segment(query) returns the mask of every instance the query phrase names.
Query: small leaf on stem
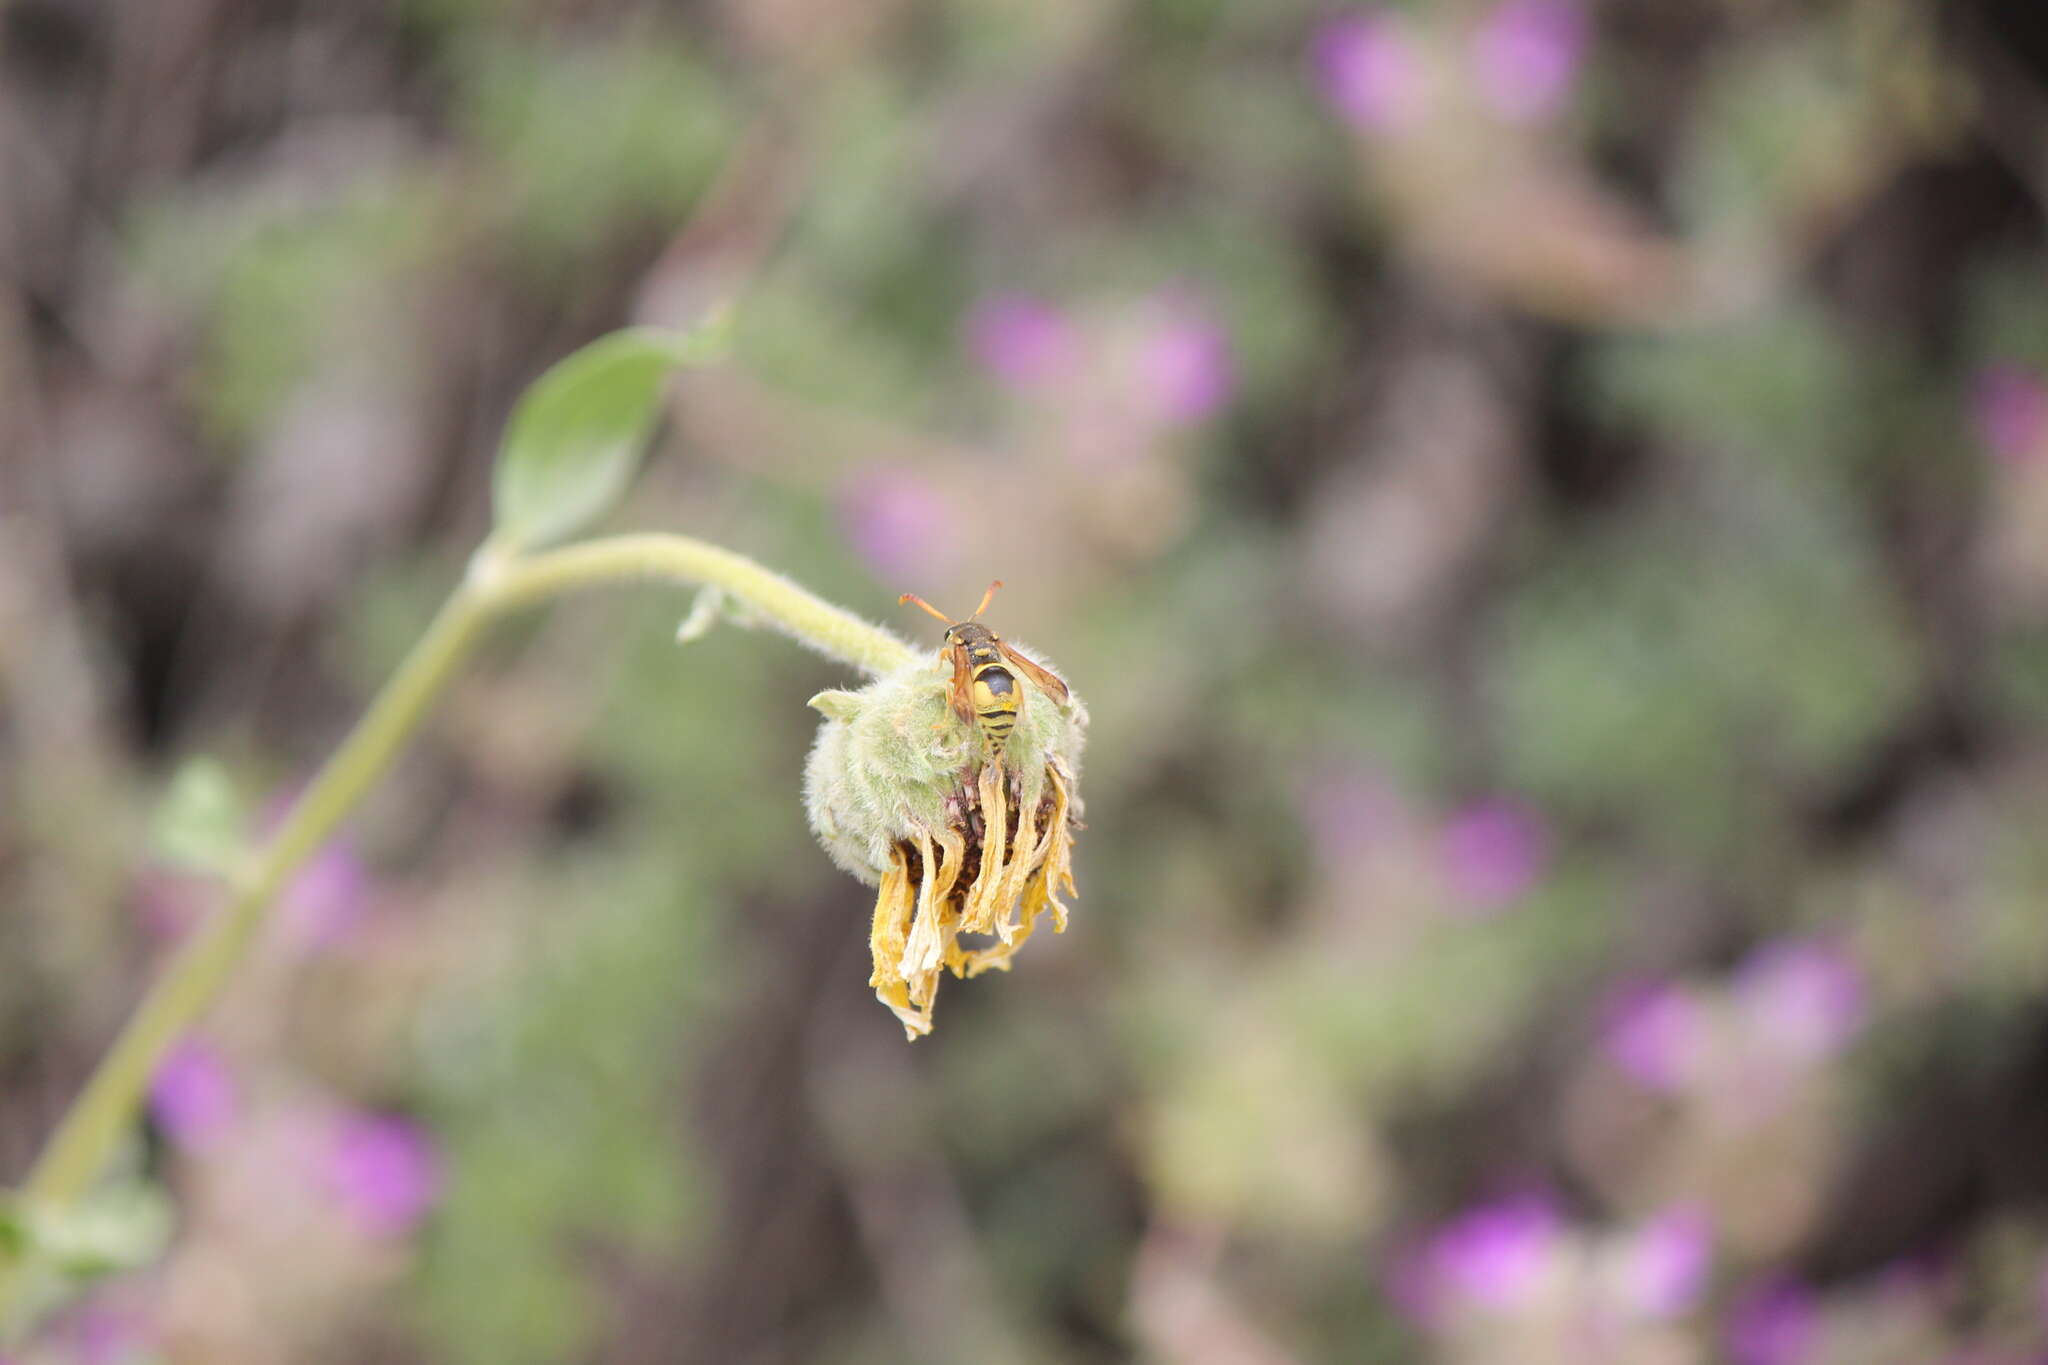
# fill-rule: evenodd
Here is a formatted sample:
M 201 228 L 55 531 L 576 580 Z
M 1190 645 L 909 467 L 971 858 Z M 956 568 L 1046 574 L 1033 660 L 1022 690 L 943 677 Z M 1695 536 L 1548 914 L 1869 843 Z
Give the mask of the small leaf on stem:
M 628 486 L 659 417 L 662 388 L 673 367 L 712 360 L 724 349 L 724 315 L 716 316 L 688 332 L 644 327 L 614 332 L 588 344 L 549 369 L 522 395 L 508 422 L 495 469 L 493 492 L 496 540 L 516 550 L 532 549 L 570 536 L 611 509 Z
M 150 842 L 154 851 L 171 864 L 197 871 L 225 874 L 245 851 L 248 820 L 245 804 L 226 768 L 209 756 L 187 760 L 176 771 L 150 822 Z

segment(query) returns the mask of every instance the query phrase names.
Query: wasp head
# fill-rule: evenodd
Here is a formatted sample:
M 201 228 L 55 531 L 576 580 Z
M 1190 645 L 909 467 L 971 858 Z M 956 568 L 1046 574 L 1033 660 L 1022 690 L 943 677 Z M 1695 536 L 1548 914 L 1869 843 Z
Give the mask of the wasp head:
M 1000 639 L 990 628 L 978 622 L 970 620 L 949 626 L 944 638 L 948 645 L 968 647 L 994 645 Z

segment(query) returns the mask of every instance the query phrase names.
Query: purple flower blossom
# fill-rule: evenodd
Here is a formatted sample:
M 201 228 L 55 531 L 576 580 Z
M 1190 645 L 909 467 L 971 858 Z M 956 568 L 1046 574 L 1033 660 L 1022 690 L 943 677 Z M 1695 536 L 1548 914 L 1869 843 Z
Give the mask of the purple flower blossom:
M 124 1365 L 153 1355 L 154 1333 L 146 1320 L 132 1310 L 107 1306 L 103 1303 L 86 1307 L 75 1320 L 72 1358 L 80 1365 Z
M 1575 0 L 1504 0 L 1483 23 L 1474 39 L 1473 58 L 1482 95 L 1499 116 L 1514 122 L 1534 122 L 1554 115 L 1570 92 L 1580 66 L 1586 39 L 1584 18 Z
M 1078 348 L 1071 326 L 1061 313 L 1041 300 L 1014 294 L 1001 294 L 983 301 L 974 308 L 967 322 L 967 345 L 976 359 L 1000 381 L 1015 389 L 1043 386 L 1071 368 Z
M 1539 1290 L 1565 1240 L 1565 1231 L 1554 1203 L 1539 1195 L 1522 1195 L 1472 1210 L 1439 1230 L 1429 1241 L 1411 1289 L 1424 1317 L 1433 1316 L 1438 1307 L 1474 1307 L 1497 1312 L 1526 1306 Z
M 147 1095 L 150 1114 L 169 1142 L 186 1152 L 200 1153 L 216 1145 L 232 1127 L 240 1110 L 237 1088 L 225 1061 L 213 1047 L 197 1038 L 186 1038 L 172 1049 L 156 1069 Z
M 2048 435 L 2048 390 L 2027 370 L 2011 364 L 1997 364 L 1982 371 L 1975 384 L 1971 400 L 1973 420 L 1980 439 L 1996 455 L 2012 462 L 2039 454 L 2044 448 L 2044 435 Z
M 328 1168 L 330 1186 L 352 1219 L 370 1236 L 401 1239 L 412 1231 L 438 1197 L 441 1181 L 440 1164 L 430 1137 L 415 1123 L 395 1116 L 365 1114 L 345 1120 L 333 1139 Z
M 137 923 L 152 938 L 162 942 L 174 942 L 182 937 L 203 917 L 209 898 L 207 889 L 201 879 L 164 868 L 153 868 L 143 872 L 136 884 L 131 908 Z
M 1788 1281 L 1770 1281 L 1750 1289 L 1731 1309 L 1726 1340 L 1733 1365 L 1798 1365 L 1807 1359 L 1819 1336 L 1819 1314 L 1810 1291 Z
M 1400 800 L 1387 781 L 1364 771 L 1344 769 L 1324 772 L 1307 783 L 1301 798 L 1301 811 L 1320 860 L 1327 866 L 1336 865 L 1376 842 L 1394 828 L 1400 812 Z
M 1429 1327 L 1440 1315 L 1440 1296 L 1433 1281 L 1426 1251 L 1411 1250 L 1392 1257 L 1383 1285 L 1385 1294 L 1397 1312 L 1415 1324 Z
M 1759 947 L 1738 969 L 1733 990 L 1747 1020 L 1779 1051 L 1803 1061 L 1820 1061 L 1837 1053 L 1861 1028 L 1865 1012 L 1863 979 L 1855 964 L 1834 947 L 1815 940 L 1784 940 Z
M 1700 1005 L 1680 987 L 1666 983 L 1639 983 L 1623 989 L 1609 1005 L 1603 1025 L 1601 1043 L 1604 1054 L 1633 1081 L 1647 1090 L 1662 1094 L 1674 1093 L 1681 1085 L 1689 1058 L 1697 1053 L 1710 1026 Z
M 1620 1293 L 1631 1311 L 1640 1317 L 1658 1321 L 1681 1316 L 1698 1304 L 1713 1260 L 1711 1226 L 1697 1209 L 1676 1209 L 1663 1214 L 1649 1222 L 1624 1244 L 1619 1265 Z
M 839 521 L 850 543 L 874 572 L 886 578 L 907 579 L 951 558 L 957 542 L 955 509 L 948 498 L 925 477 L 904 468 L 876 467 L 862 471 L 842 485 L 837 499 Z
M 1312 39 L 1310 63 L 1323 96 L 1355 130 L 1383 134 L 1406 126 L 1423 107 L 1425 68 L 1422 56 L 1394 18 L 1375 12 L 1334 19 L 1320 27 Z
M 1929 1252 L 1905 1256 L 1885 1266 L 1874 1278 L 1878 1300 L 1913 1308 L 1933 1307 L 1953 1280 L 1953 1269 L 1941 1255 Z
M 283 905 L 284 919 L 295 941 L 310 951 L 330 948 L 348 939 L 361 925 L 369 904 L 368 880 L 361 860 L 347 842 L 334 842 L 322 848 L 301 871 L 287 891 Z
M 1190 425 L 1208 417 L 1228 401 L 1235 384 L 1235 369 L 1228 336 L 1206 309 L 1191 299 L 1174 298 L 1164 301 L 1157 324 L 1143 342 L 1139 358 L 1140 381 L 1147 400 L 1163 420 L 1174 425 Z
M 1463 911 L 1483 914 L 1498 911 L 1522 897 L 1541 879 L 1549 860 L 1549 840 L 1542 822 L 1527 808 L 1506 801 L 1484 801 L 1469 805 L 1452 816 L 1439 837 L 1439 856 L 1445 879 Z

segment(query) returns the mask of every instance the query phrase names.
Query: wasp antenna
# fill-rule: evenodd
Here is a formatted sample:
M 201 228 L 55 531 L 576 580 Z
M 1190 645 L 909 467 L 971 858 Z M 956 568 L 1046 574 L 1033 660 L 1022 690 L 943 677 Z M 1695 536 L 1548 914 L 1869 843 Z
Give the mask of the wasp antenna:
M 989 604 L 997 590 L 1004 586 L 1002 580 L 995 580 L 988 588 L 975 611 L 969 619 L 978 619 Z
M 952 619 L 915 594 L 905 593 L 899 597 L 899 605 L 914 603 L 933 616 L 945 623 L 952 624 Z

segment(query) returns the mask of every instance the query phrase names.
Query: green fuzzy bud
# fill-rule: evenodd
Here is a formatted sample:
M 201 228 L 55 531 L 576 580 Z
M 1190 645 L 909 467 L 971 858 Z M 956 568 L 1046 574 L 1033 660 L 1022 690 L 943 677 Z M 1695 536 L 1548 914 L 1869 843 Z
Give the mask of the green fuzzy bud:
M 1042 912 L 1051 914 L 1057 932 L 1066 924 L 1061 891 L 1073 892 L 1069 858 L 1080 811 L 1077 783 L 1087 717 L 1079 698 L 1056 699 L 1034 683 L 1020 679 L 1021 701 L 997 767 L 981 721 L 961 718 L 951 706 L 953 666 L 943 653 L 890 671 L 860 690 L 822 692 L 809 703 L 826 717 L 806 765 L 806 802 L 812 829 L 834 862 L 879 891 L 871 943 L 877 996 L 899 1016 L 911 1038 L 927 1032 L 941 967 L 963 976 L 1006 967 Z M 991 936 L 989 946 L 974 948 L 961 943 L 961 934 Z
M 868 885 L 878 885 L 889 864 L 891 848 L 922 833 L 929 837 L 948 824 L 947 799 L 974 787 L 974 775 L 988 755 L 978 725 L 960 720 L 948 703 L 953 669 L 943 656 L 921 660 L 883 676 L 859 690 L 828 690 L 810 699 L 809 705 L 826 716 L 806 765 L 805 796 L 811 827 L 833 862 Z M 1029 683 L 1020 683 L 1026 696 L 1005 748 L 1003 765 L 1025 801 L 1036 803 L 1043 795 L 1047 761 L 1057 759 L 1070 779 L 1078 779 L 1088 713 L 1076 696 L 1063 706 Z M 1022 654 L 1045 667 L 1039 654 L 1013 645 Z

